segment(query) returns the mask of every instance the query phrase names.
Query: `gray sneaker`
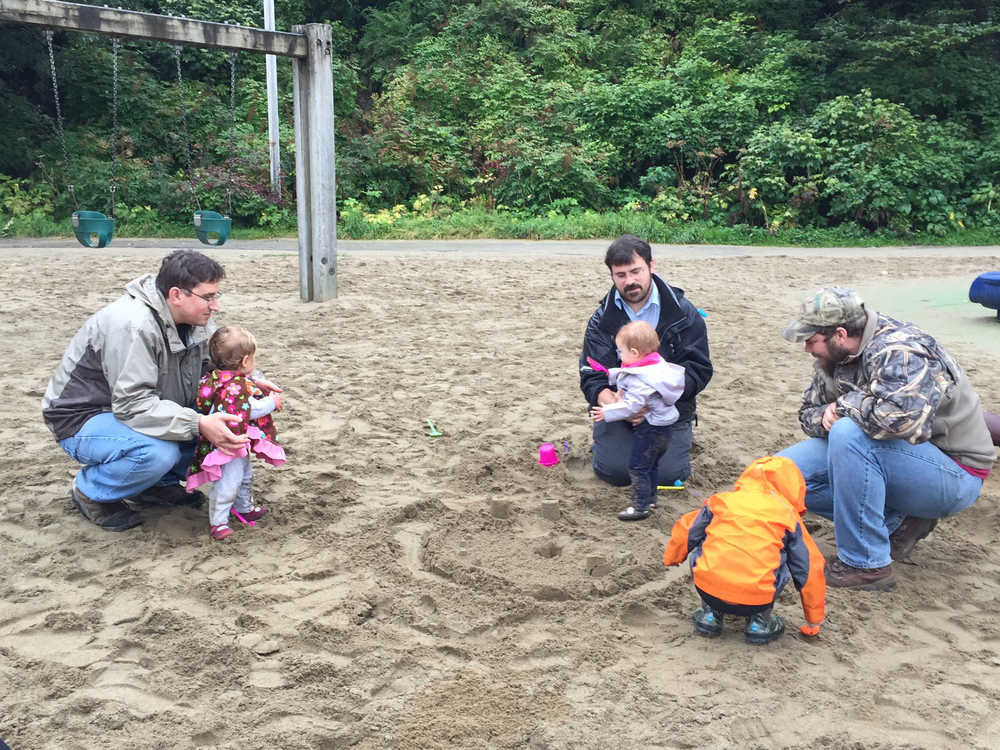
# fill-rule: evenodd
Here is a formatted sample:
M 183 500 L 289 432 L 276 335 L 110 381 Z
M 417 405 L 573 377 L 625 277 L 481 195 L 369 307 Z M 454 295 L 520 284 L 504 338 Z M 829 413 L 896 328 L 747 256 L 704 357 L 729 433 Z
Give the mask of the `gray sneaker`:
M 696 632 L 703 636 L 712 637 L 716 637 L 720 636 L 723 630 L 723 614 L 704 604 L 692 613 L 692 618 Z
M 785 627 L 781 618 L 772 611 L 759 613 L 747 618 L 745 629 L 745 640 L 749 643 L 757 645 L 767 644 L 781 636 L 785 632 Z

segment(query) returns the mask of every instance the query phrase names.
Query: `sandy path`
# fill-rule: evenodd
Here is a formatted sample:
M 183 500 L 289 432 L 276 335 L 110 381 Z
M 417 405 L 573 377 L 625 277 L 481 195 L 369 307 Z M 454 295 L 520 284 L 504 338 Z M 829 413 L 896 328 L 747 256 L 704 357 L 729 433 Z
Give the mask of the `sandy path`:
M 831 280 L 860 287 L 873 307 L 922 324 L 958 357 L 988 405 L 1000 408 L 998 326 L 991 312 L 959 299 L 977 273 L 1000 268 L 1000 249 L 948 249 L 912 257 L 895 250 L 717 254 L 696 249 L 655 248 L 659 271 L 707 312 L 716 375 L 700 401 L 692 478 L 685 492 L 670 494 L 650 524 L 620 525 L 612 515 L 626 495 L 591 478 L 587 454 L 589 429 L 574 373 L 584 323 L 608 285 L 602 243 L 516 250 L 450 244 L 440 253 L 413 247 L 341 247 L 339 298 L 323 305 L 299 302 L 296 257 L 279 244 L 226 247 L 215 252 L 229 272 L 222 321 L 241 323 L 257 333 L 261 367 L 286 388 L 289 403 L 277 421 L 290 461 L 281 469 L 259 466 L 256 487 L 273 514 L 226 545 L 210 541 L 203 511 L 152 512 L 146 526 L 120 536 L 101 532 L 74 515 L 67 497 L 72 468 L 39 419 L 40 394 L 67 341 L 85 317 L 118 294 L 124 282 L 156 266 L 164 247 L 19 247 L 10 242 L 0 250 L 4 296 L 0 332 L 8 362 L 2 377 L 11 416 L 0 429 L 7 450 L 0 464 L 0 736 L 14 748 L 377 748 L 516 747 L 993 748 L 1000 745 L 1000 553 L 1000 479 L 990 478 L 977 505 L 940 526 L 897 571 L 899 586 L 889 594 L 830 591 L 828 622 L 818 643 L 791 634 L 764 649 L 746 646 L 734 620 L 718 641 L 694 636 L 688 616 L 697 601 L 686 570 L 661 566 L 662 548 L 673 519 L 734 479 L 746 463 L 800 438 L 794 412 L 811 362 L 777 335 L 803 294 Z M 558 466 L 544 469 L 535 460 L 541 441 L 570 445 Z M 778 607 L 794 633 L 802 618 L 796 595 L 786 591 Z M 822 549 L 833 550 L 832 525 L 811 519 Z M 445 433 L 428 438 L 427 417 Z

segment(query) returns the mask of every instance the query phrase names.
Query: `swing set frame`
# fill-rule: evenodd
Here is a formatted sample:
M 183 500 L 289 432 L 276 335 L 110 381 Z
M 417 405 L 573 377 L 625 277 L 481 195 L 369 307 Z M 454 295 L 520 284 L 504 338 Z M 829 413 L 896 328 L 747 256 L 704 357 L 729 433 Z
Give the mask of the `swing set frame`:
M 328 25 L 312 23 L 293 26 L 292 32 L 282 32 L 168 16 L 50 0 L 0 0 L 0 19 L 28 25 L 96 33 L 112 37 L 124 37 L 219 49 L 285 56 L 293 59 L 293 85 L 300 294 L 303 301 L 325 301 L 337 297 L 337 257 L 332 62 L 332 30 Z

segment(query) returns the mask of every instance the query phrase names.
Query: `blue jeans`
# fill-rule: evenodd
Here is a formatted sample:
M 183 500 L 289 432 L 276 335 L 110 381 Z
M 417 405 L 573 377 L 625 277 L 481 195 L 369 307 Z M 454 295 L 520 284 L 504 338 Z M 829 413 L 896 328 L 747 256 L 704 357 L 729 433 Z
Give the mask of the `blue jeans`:
M 632 445 L 628 465 L 628 470 L 632 485 L 632 505 L 637 509 L 645 509 L 656 501 L 659 469 L 658 465 L 660 458 L 667 452 L 671 437 L 670 426 L 654 426 L 644 420 L 633 428 Z
M 891 562 L 889 535 L 909 516 L 938 518 L 955 514 L 971 505 L 980 495 L 982 480 L 968 473 L 930 442 L 914 445 L 902 440 L 874 440 L 849 418 L 841 418 L 834 423 L 827 438 L 810 438 L 780 451 L 777 455 L 791 458 L 803 474 L 807 488 L 805 502 L 808 510 L 833 521 L 839 559 L 852 567 L 868 569 L 886 566 Z
M 633 442 L 633 426 L 626 421 L 606 422 L 593 423 L 593 469 L 598 478 L 615 486 L 628 486 L 631 481 L 628 469 L 628 464 Z M 685 481 L 690 474 L 690 453 L 692 441 L 692 424 L 690 420 L 669 425 L 670 444 L 658 462 L 657 484 L 671 485 L 677 480 Z
M 174 442 L 151 437 L 138 432 L 124 425 L 109 412 L 104 412 L 89 419 L 75 435 L 59 442 L 60 447 L 82 466 L 75 479 L 75 487 L 94 502 L 113 502 L 134 496 L 155 485 L 169 485 L 184 480 L 193 456 L 196 441 Z

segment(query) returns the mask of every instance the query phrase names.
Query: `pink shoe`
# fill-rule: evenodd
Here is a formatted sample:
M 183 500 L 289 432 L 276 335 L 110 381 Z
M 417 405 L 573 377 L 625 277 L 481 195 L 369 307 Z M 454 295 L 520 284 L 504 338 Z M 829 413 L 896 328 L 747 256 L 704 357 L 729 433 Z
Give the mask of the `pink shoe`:
M 224 540 L 234 533 L 232 529 L 226 524 L 211 526 L 210 531 L 210 536 L 215 540 Z
M 249 511 L 239 513 L 246 522 L 255 521 L 263 517 L 269 512 L 261 506 L 252 505 Z

